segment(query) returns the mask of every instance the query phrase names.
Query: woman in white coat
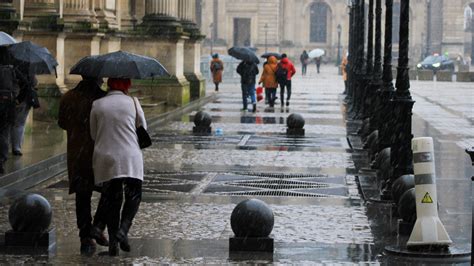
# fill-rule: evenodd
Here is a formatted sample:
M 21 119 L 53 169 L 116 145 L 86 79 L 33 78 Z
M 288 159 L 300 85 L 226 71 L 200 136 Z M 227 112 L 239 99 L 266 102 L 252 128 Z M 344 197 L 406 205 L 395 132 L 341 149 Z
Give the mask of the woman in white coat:
M 146 123 L 143 111 L 137 99 L 129 96 L 128 91 L 131 85 L 130 79 L 120 79 L 108 78 L 109 93 L 104 97 L 94 101 L 90 116 L 90 126 L 91 136 L 95 143 L 93 157 L 93 167 L 96 185 L 103 184 L 103 195 L 106 201 L 108 213 L 107 218 L 107 225 L 109 236 L 109 255 L 118 255 L 118 244 L 122 250 L 129 252 L 130 248 L 127 235 L 139 207 L 141 201 L 143 174 L 143 158 L 136 133 L 136 118 L 146 129 Z M 124 192 L 126 201 L 120 214 Z

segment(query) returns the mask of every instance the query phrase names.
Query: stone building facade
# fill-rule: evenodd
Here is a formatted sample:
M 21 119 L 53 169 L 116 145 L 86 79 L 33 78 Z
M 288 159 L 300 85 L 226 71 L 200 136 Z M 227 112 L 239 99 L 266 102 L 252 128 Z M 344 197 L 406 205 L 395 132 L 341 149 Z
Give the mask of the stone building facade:
M 202 36 L 196 24 L 196 0 L 0 0 L 0 29 L 11 34 L 18 40 L 28 40 L 48 48 L 58 61 L 57 76 L 39 76 L 41 90 L 40 95 L 46 97 L 56 97 L 76 84 L 82 77 L 69 74 L 70 68 L 83 57 L 121 50 L 149 56 L 156 58 L 166 67 L 172 76 L 168 78 L 160 78 L 153 81 L 159 85 L 148 86 L 149 81 L 137 81 L 135 86 L 144 86 L 146 93 L 172 104 L 181 105 L 189 102 L 191 97 L 201 97 L 204 93 L 204 80 L 201 75 L 199 65 Z
M 197 0 L 202 9 L 201 15 L 198 20 L 201 30 L 207 37 L 203 46 L 203 54 L 208 54 L 212 47 L 212 52 L 226 53 L 227 48 L 237 45 L 246 45 L 256 47 L 259 53 L 270 51 L 285 52 L 295 59 L 304 50 L 319 48 L 326 50 L 326 60 L 335 61 L 338 49 L 338 25 L 341 25 L 340 46 L 341 52 L 347 50 L 348 43 L 349 15 L 348 0 L 343 0 Z M 463 28 L 463 12 L 472 0 L 411 0 L 410 5 L 410 52 L 411 64 L 414 65 L 428 53 L 448 51 L 452 55 L 465 52 L 465 48 L 471 41 L 470 33 L 467 34 Z M 394 0 L 394 16 L 393 43 L 394 59 L 398 53 L 398 42 L 399 10 L 400 0 Z M 382 1 L 383 7 L 386 1 Z

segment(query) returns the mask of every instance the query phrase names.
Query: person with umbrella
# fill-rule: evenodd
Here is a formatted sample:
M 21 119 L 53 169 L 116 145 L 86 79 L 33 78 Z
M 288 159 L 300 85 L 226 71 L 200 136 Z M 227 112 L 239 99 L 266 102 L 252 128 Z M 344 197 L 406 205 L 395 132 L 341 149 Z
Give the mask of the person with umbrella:
M 317 73 L 320 73 L 320 69 L 321 59 L 325 52 L 324 50 L 318 48 L 313 50 L 308 54 L 309 58 L 312 58 L 316 64 L 317 69 Z
M 101 196 L 99 202 L 94 219 L 92 224 L 91 207 L 91 200 L 93 191 L 98 189 L 94 184 L 94 174 L 92 164 L 92 160 L 94 148 L 94 142 L 90 135 L 90 124 L 89 120 L 92 104 L 96 100 L 105 96 L 106 92 L 101 89 L 102 78 L 83 76 L 83 80 L 73 89 L 67 92 L 61 97 L 58 116 L 58 125 L 67 132 L 67 159 L 69 186 L 69 194 L 75 193 L 76 217 L 80 240 L 80 249 L 81 253 L 89 253 L 94 251 L 96 247 L 96 243 L 103 246 L 107 246 L 108 242 L 103 233 L 106 224 L 105 219 L 106 208 L 103 195 Z
M 212 74 L 214 85 L 215 83 L 215 90 L 216 92 L 219 91 L 219 83 L 223 82 L 222 81 L 222 74 L 224 69 L 224 65 L 222 61 L 222 60 L 219 59 L 219 55 L 216 53 L 212 55 L 212 59 L 210 65 L 210 70 Z
M 300 56 L 300 61 L 302 65 L 302 76 L 305 76 L 307 71 L 307 67 L 309 58 L 308 54 L 306 50 L 304 50 L 302 54 Z
M 267 61 L 264 65 L 264 67 L 259 83 L 263 83 L 263 88 L 264 86 L 266 92 L 266 97 L 268 98 L 268 102 L 270 107 L 274 107 L 275 98 L 276 94 L 276 90 L 278 86 L 278 82 L 277 82 L 276 78 L 277 60 L 275 56 L 272 56 L 268 57 Z
M 128 242 L 128 233 L 140 205 L 142 194 L 142 184 L 144 173 L 143 156 L 140 148 L 138 132 L 146 131 L 147 126 L 143 110 L 138 101 L 135 97 L 128 96 L 128 92 L 131 85 L 131 79 L 141 79 L 158 76 L 169 76 L 168 72 L 155 58 L 120 51 L 101 55 L 85 57 L 72 67 L 70 73 L 88 76 L 109 77 L 107 84 L 110 90 L 105 97 L 98 99 L 93 102 L 90 114 L 90 137 L 95 141 L 92 161 L 95 185 L 102 185 L 102 193 L 107 211 L 106 220 L 109 238 L 109 255 L 114 256 L 118 255 L 119 251 L 118 247 L 124 251 L 128 252 L 132 249 Z M 122 202 L 125 197 L 125 201 L 122 209 Z
M 259 72 L 257 64 L 255 62 L 243 60 L 238 66 L 236 71 L 241 77 L 241 85 L 243 104 L 243 111 L 247 110 L 248 106 L 247 98 L 250 96 L 252 102 L 253 108 L 252 112 L 256 112 L 257 107 L 256 100 L 256 86 L 255 88 L 256 81 L 256 77 Z
M 286 107 L 290 105 L 289 101 L 291 97 L 292 82 L 291 81 L 292 77 L 296 74 L 296 70 L 293 63 L 288 59 L 286 54 L 282 54 L 282 60 L 279 62 L 278 67 L 276 73 L 276 77 L 280 86 L 281 107 L 283 107 L 285 103 L 284 101 L 285 87 L 287 91 Z
M 0 175 L 4 175 L 5 171 L 4 165 L 8 158 L 8 154 L 10 138 L 10 131 L 15 119 L 15 108 L 16 98 L 19 93 L 19 88 L 16 75 L 15 74 L 15 68 L 11 65 L 0 65 Z
M 10 136 L 11 138 L 12 154 L 15 156 L 21 156 L 23 155 L 21 150 L 24 137 L 25 126 L 27 118 L 31 108 L 35 108 L 35 109 L 40 107 L 39 101 L 36 90 L 37 82 L 35 75 L 29 72 L 28 68 L 24 69 L 19 65 L 17 73 L 17 76 L 22 78 L 19 79 L 20 92 L 17 98 L 17 104 L 15 110 L 16 115 L 14 124 L 11 128 Z

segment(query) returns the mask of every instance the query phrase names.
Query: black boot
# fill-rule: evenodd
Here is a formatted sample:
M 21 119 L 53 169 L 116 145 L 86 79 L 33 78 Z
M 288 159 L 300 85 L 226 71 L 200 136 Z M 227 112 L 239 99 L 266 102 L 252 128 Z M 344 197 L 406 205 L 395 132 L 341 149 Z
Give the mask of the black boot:
M 255 102 L 253 105 L 253 109 L 252 111 L 254 114 L 257 110 L 257 105 Z
M 117 232 L 116 237 L 116 238 L 120 244 L 120 249 L 126 252 L 130 252 L 131 251 L 131 247 L 129 243 L 128 242 L 128 237 L 126 232 L 122 229 L 121 229 Z

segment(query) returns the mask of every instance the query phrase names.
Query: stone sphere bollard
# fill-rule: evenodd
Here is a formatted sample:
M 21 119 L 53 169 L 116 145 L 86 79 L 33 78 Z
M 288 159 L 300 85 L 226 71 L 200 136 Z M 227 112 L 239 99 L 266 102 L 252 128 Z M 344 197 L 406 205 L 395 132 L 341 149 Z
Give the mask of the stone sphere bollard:
M 266 203 L 260 200 L 256 199 L 249 199 L 241 202 L 235 207 L 231 215 L 231 226 L 234 233 L 236 237 L 268 237 L 272 230 L 274 225 L 274 216 L 272 211 Z
M 372 162 L 371 167 L 373 169 L 378 169 L 380 168 L 383 161 L 388 159 L 389 161 L 390 159 L 391 149 L 392 148 L 388 147 L 379 152 L 376 156 L 375 160 Z
M 198 111 L 200 112 L 197 112 L 194 118 L 194 123 L 196 127 L 208 127 L 211 125 L 212 121 L 212 117 L 207 113 L 203 111 Z
M 8 216 L 10 224 L 15 232 L 36 232 L 41 233 L 45 232 L 48 228 L 51 222 L 52 216 L 52 209 L 49 203 L 43 196 L 36 194 L 27 194 L 14 201 L 9 210 Z
M 398 212 L 400 216 L 403 220 L 404 221 L 408 223 L 415 223 L 417 218 L 416 209 L 416 203 L 415 188 L 411 188 L 403 193 L 398 202 Z
M 401 176 L 394 181 L 396 182 L 393 182 L 391 191 L 393 202 L 398 202 L 403 194 L 408 190 L 415 187 L 415 184 L 414 175 L 409 174 L 411 175 L 405 175 Z
M 303 117 L 299 114 L 293 113 L 295 114 L 290 114 L 287 119 L 287 127 L 291 129 L 301 129 L 304 127 L 305 123 L 305 121 Z

